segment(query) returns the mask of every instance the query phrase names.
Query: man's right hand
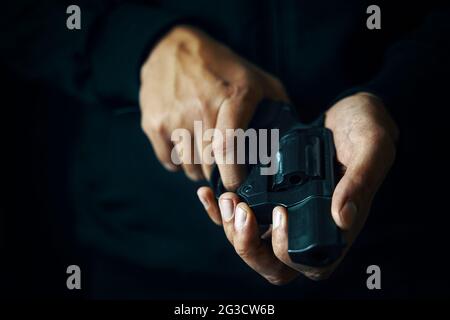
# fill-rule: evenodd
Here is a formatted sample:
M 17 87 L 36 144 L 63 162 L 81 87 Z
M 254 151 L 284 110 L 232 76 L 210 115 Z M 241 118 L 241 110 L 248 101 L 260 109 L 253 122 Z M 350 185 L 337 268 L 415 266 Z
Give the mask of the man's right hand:
M 199 30 L 188 26 L 176 26 L 154 47 L 141 69 L 140 105 L 142 116 L 141 124 L 144 131 L 150 140 L 158 159 L 169 170 L 174 171 L 181 167 L 191 180 L 209 179 L 212 169 L 210 163 L 194 164 L 193 157 L 194 151 L 201 155 L 205 146 L 201 141 L 192 141 L 191 145 L 198 149 L 179 154 L 181 165 L 177 166 L 171 160 L 171 153 L 174 146 L 171 140 L 171 133 L 176 129 L 183 128 L 188 130 L 193 138 L 194 121 L 203 121 L 203 130 L 215 128 L 221 131 L 223 139 L 213 139 L 212 150 L 216 158 L 235 150 L 227 150 L 231 144 L 226 142 L 235 138 L 226 135 L 225 129 L 246 128 L 252 117 L 258 103 L 264 98 L 287 101 L 288 97 L 282 85 L 276 78 L 261 70 L 236 54 L 226 46 L 218 42 Z M 230 164 L 218 164 L 219 169 L 224 186 L 230 191 L 234 191 L 244 179 L 241 166 Z

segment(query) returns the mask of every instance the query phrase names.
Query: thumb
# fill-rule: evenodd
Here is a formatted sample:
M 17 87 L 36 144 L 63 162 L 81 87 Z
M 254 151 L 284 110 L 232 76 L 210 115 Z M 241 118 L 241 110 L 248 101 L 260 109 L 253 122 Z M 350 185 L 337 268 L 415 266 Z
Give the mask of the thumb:
M 392 153 L 382 146 L 382 144 L 374 143 L 375 144 L 361 146 L 359 151 L 353 157 L 343 176 L 337 185 L 333 194 L 331 210 L 334 221 L 341 229 L 347 230 L 356 224 L 364 223 L 372 201 L 381 183 L 385 177 L 393 161 Z
M 224 100 L 218 112 L 216 124 L 216 129 L 212 143 L 213 154 L 224 186 L 228 191 L 235 191 L 245 178 L 245 165 L 237 163 L 237 157 L 241 160 L 245 160 L 245 144 L 241 146 L 237 144 L 236 138 L 239 132 L 234 129 L 246 129 L 255 111 L 257 105 L 262 98 L 262 94 L 255 90 L 250 90 L 238 88 L 234 88 L 232 94 Z M 239 146 L 244 148 L 244 150 L 236 150 Z
M 235 130 L 232 135 L 227 129 L 246 129 L 252 118 L 259 103 L 264 97 L 276 100 L 289 101 L 288 96 L 280 81 L 274 78 L 260 69 L 256 69 L 260 86 L 245 84 L 231 86 L 230 95 L 223 102 L 218 112 L 216 124 L 216 128 L 220 134 L 213 139 L 212 147 L 223 184 L 228 191 L 235 191 L 245 178 L 246 173 L 245 166 L 237 164 L 235 160 L 231 164 L 225 162 L 226 158 L 236 160 L 236 156 L 234 153 L 236 150 L 235 142 L 236 141 Z M 237 150 L 243 154 L 237 156 L 241 158 L 245 156 L 246 150 Z
M 344 230 L 348 230 L 352 227 L 359 216 L 364 212 L 362 207 L 371 197 L 368 187 L 360 177 L 348 170 L 346 172 L 335 188 L 332 199 L 332 204 L 331 209 L 333 218 L 338 227 Z

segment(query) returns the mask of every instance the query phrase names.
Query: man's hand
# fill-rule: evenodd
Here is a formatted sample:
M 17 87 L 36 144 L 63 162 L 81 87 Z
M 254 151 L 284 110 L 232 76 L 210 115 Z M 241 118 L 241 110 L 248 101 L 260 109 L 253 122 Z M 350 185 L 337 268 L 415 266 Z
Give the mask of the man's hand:
M 374 195 L 385 177 L 395 158 L 395 142 L 398 134 L 396 126 L 384 108 L 383 104 L 376 97 L 366 93 L 360 93 L 341 100 L 326 112 L 325 126 L 332 130 L 334 138 L 338 160 L 342 165 L 342 177 L 335 189 L 332 200 L 331 214 L 335 222 L 343 231 L 349 247 L 365 223 Z M 287 249 L 288 242 L 287 227 L 287 210 L 282 207 L 274 207 L 272 230 L 261 237 L 254 213 L 235 193 L 227 192 L 220 197 L 219 204 L 223 227 L 227 237 L 237 252 L 247 264 L 273 284 L 285 284 L 301 273 L 314 280 L 326 278 L 337 266 L 345 254 L 331 266 L 324 268 L 314 268 L 294 263 L 290 260 Z M 199 198 L 210 205 L 205 208 L 212 218 L 218 209 L 210 188 L 203 187 L 198 190 Z
M 212 141 L 212 149 L 215 157 L 222 156 L 234 150 L 227 150 L 231 144 L 226 142 L 234 137 L 226 137 L 226 129 L 246 128 L 252 118 L 255 108 L 263 98 L 286 101 L 288 99 L 284 89 L 278 80 L 241 58 L 225 46 L 217 42 L 199 30 L 185 26 L 178 26 L 171 30 L 155 47 L 142 67 L 141 73 L 140 103 L 142 114 L 142 127 L 149 139 L 160 162 L 169 170 L 173 171 L 179 169 L 171 160 L 171 152 L 174 146 L 171 140 L 173 130 L 182 128 L 190 131 L 193 140 L 194 121 L 203 121 L 203 131 L 214 127 L 222 132 L 224 139 L 216 139 Z M 201 138 L 197 139 L 190 144 L 195 148 L 189 152 L 177 150 L 182 169 L 191 180 L 209 179 L 211 172 L 211 164 L 193 164 L 194 151 L 201 155 L 205 147 Z M 236 165 L 226 164 L 217 164 L 225 187 L 229 190 L 235 190 L 243 180 L 242 168 Z M 220 222 L 220 214 L 216 211 L 213 219 Z

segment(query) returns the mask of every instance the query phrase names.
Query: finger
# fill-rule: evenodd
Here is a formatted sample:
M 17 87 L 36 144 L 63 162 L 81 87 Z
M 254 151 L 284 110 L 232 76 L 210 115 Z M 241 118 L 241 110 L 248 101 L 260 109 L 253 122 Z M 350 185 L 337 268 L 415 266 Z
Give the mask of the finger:
M 337 225 L 344 230 L 348 230 L 355 225 L 362 225 L 367 215 L 370 205 L 375 194 L 393 162 L 393 146 L 387 140 L 381 139 L 375 142 L 361 146 L 359 150 L 354 154 L 352 160 L 347 166 L 345 173 L 337 185 L 333 194 L 332 201 L 332 212 L 333 218 Z
M 259 230 L 256 219 L 254 214 L 247 204 L 241 202 L 236 206 L 234 221 L 234 232 L 233 243 L 236 251 L 243 260 L 253 269 L 273 284 L 281 285 L 290 281 L 296 277 L 298 273 L 286 265 L 276 257 L 269 243 L 265 242 L 260 239 Z
M 202 171 L 204 177 L 209 181 L 211 175 L 212 169 L 214 162 L 214 158 L 212 152 L 210 143 L 213 135 L 210 129 L 214 127 L 215 122 L 211 124 L 211 119 L 215 119 L 216 115 L 210 115 L 210 111 L 209 108 L 203 108 L 205 109 L 202 122 L 197 122 L 194 128 L 195 147 L 201 167 Z
M 146 130 L 146 133 L 151 143 L 156 156 L 160 162 L 167 170 L 172 171 L 176 171 L 180 169 L 180 167 L 173 163 L 171 157 L 171 152 L 173 147 L 173 143 L 169 140 L 161 130 L 161 129 L 159 133 L 154 130 Z
M 239 201 L 238 196 L 234 193 L 230 192 L 226 192 L 221 195 L 219 199 L 219 207 L 221 215 L 222 222 L 225 234 L 230 243 L 233 244 L 234 233 L 234 229 L 233 225 L 235 208 Z
M 291 260 L 288 253 L 288 241 L 287 218 L 287 209 L 281 206 L 278 206 L 273 209 L 272 223 L 272 244 L 274 253 L 277 258 L 284 263 L 295 268 L 294 264 Z
M 273 252 L 278 259 L 291 268 L 300 272 L 312 280 L 321 280 L 327 278 L 338 264 L 334 263 L 330 266 L 321 268 L 308 266 L 295 263 L 291 261 L 288 251 L 288 213 L 286 208 L 281 206 L 276 206 L 273 211 L 272 240 Z
M 200 165 L 194 162 L 194 154 L 196 151 L 194 144 L 194 140 L 191 136 L 189 144 L 184 141 L 175 145 L 175 151 L 180 162 L 180 165 L 186 175 L 189 179 L 194 181 L 198 181 L 204 178 L 202 170 Z
M 235 87 L 229 97 L 224 100 L 217 116 L 216 127 L 218 135 L 214 136 L 212 146 L 217 165 L 225 188 L 230 191 L 235 191 L 242 182 L 245 177 L 245 169 L 243 165 L 236 164 L 236 148 L 235 144 L 236 140 L 235 131 L 229 129 L 246 128 L 252 117 L 257 104 L 262 99 L 262 93 L 256 90 L 249 92 L 250 89 L 246 87 Z M 238 150 L 238 152 L 245 153 L 245 150 Z
M 199 157 L 204 177 L 209 180 L 214 162 L 214 158 L 211 148 L 211 143 L 213 136 L 213 131 L 209 129 L 215 128 L 218 112 L 224 100 L 229 94 L 229 89 L 226 81 L 222 79 L 218 79 L 216 74 L 212 74 L 210 70 L 203 72 L 202 82 L 205 83 L 205 90 L 199 93 L 199 97 L 197 102 L 201 111 L 201 116 L 202 122 L 198 121 L 194 127 L 194 134 L 196 147 Z
M 219 209 L 215 197 L 211 188 L 207 187 L 200 187 L 197 192 L 198 197 L 204 208 L 213 222 L 218 225 L 222 225 L 222 221 Z

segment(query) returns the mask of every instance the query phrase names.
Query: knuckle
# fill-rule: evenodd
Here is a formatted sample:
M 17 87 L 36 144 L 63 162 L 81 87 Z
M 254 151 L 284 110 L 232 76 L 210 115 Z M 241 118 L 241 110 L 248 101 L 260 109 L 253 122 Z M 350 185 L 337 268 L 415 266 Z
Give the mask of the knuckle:
M 242 258 L 245 259 L 252 256 L 252 251 L 249 247 L 244 245 L 239 245 L 237 242 L 235 245 L 235 250 L 238 255 Z
M 271 284 L 277 286 L 282 286 L 287 284 L 292 280 L 282 275 L 276 275 L 274 276 L 266 276 L 266 280 Z
M 198 175 L 194 174 L 190 175 L 188 175 L 188 177 L 191 181 L 195 182 L 199 182 L 201 179 Z
M 325 270 L 316 270 L 312 271 L 304 272 L 304 275 L 311 280 L 315 281 L 319 281 L 328 279 L 330 277 L 331 273 L 331 271 Z
M 141 121 L 141 128 L 146 135 L 149 136 L 150 136 L 151 131 L 151 127 L 150 123 L 143 118 Z
M 166 131 L 164 121 L 156 120 L 151 121 L 145 118 L 144 117 L 141 121 L 141 127 L 144 132 L 147 136 L 156 135 L 161 135 L 161 136 L 165 135 Z
M 170 150 L 165 149 L 158 152 L 157 153 L 158 160 L 162 163 L 165 168 L 170 171 L 176 171 L 176 165 L 174 164 L 170 155 Z
M 202 179 L 202 175 L 194 168 L 191 166 L 186 166 L 184 170 L 187 177 L 191 180 L 196 182 L 201 180 Z
M 151 132 L 154 134 L 162 136 L 165 135 L 165 126 L 163 121 L 155 121 L 155 122 L 151 127 Z
M 223 181 L 224 187 L 228 190 L 232 190 L 232 191 L 236 190 L 240 187 L 241 183 L 238 181 L 227 181 L 226 177 Z

